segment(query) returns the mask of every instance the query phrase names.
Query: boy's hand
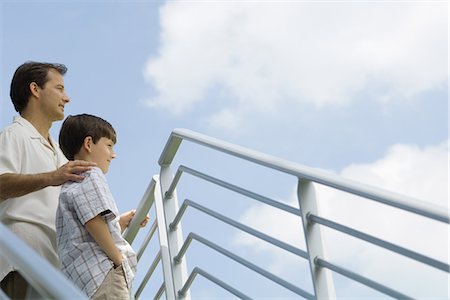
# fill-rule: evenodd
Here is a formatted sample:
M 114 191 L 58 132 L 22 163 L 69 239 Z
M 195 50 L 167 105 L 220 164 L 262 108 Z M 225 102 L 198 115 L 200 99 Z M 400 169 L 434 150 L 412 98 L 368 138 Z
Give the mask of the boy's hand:
M 150 219 L 150 217 L 151 216 L 147 215 L 146 216 L 142 222 L 140 224 L 141 227 L 145 227 Z
M 120 216 L 119 223 L 122 231 L 125 230 L 126 226 L 127 228 L 136 213 L 136 211 L 134 210 L 132 210 L 121 214 Z
M 120 215 L 120 218 L 119 223 L 121 227 L 122 231 L 128 226 L 135 215 L 136 214 L 136 210 L 131 210 Z M 147 224 L 150 218 L 148 214 L 140 224 L 141 227 L 145 227 Z
M 107 224 L 99 214 L 97 216 L 88 221 L 85 225 L 87 230 L 92 237 L 106 254 L 111 261 L 112 261 L 115 266 L 119 266 L 122 264 L 123 258 L 121 253 L 117 247 L 112 237 Z

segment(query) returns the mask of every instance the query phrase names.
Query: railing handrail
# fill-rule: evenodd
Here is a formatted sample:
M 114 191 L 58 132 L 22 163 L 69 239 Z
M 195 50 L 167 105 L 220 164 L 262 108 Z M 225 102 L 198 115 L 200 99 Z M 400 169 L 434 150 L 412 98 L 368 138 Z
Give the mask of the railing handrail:
M 358 182 L 316 169 L 307 167 L 290 161 L 285 160 L 263 153 L 214 138 L 186 129 L 174 129 L 171 134 L 160 157 L 159 162 L 160 166 L 170 165 L 174 158 L 182 141 L 186 140 L 254 163 L 298 177 L 301 180 L 305 180 L 314 182 L 369 199 L 395 207 L 420 215 L 442 222 L 450 224 L 450 218 L 447 210 L 442 207 L 416 199 Z
M 308 167 L 185 129 L 174 129 L 170 135 L 158 161 L 161 168 L 160 176 L 154 176 L 154 182 L 150 184 L 141 202 L 152 202 L 140 205 L 146 212 L 153 203 L 157 217 L 139 252 L 142 253 L 157 228 L 160 241 L 160 252 L 154 260 L 139 289 L 140 293 L 159 262 L 161 262 L 165 281 L 154 297 L 159 298 L 165 290 L 167 299 L 190 298 L 189 289 L 197 274 L 199 274 L 239 297 L 245 298 L 246 296 L 220 279 L 213 276 L 197 266 L 188 275 L 185 256 L 191 242 L 195 240 L 279 285 L 306 298 L 322 299 L 336 298 L 334 284 L 331 274 L 332 271 L 380 292 L 395 298 L 408 298 L 410 297 L 368 277 L 354 272 L 332 261 L 328 261 L 322 238 L 321 230 L 324 226 L 336 230 L 448 273 L 450 269 L 448 264 L 422 254 L 322 217 L 317 207 L 315 183 L 358 196 L 400 209 L 437 221 L 450 224 L 448 212 L 445 208 L 416 199 L 338 176 L 324 171 Z M 178 203 L 176 189 L 183 173 L 187 174 L 297 216 L 301 222 L 305 236 L 306 252 L 283 242 L 187 198 L 180 207 Z M 187 207 L 191 207 L 222 222 L 286 251 L 298 254 L 309 261 L 314 295 L 271 273 L 230 251 L 191 231 L 183 243 L 183 235 L 181 231 L 181 220 Z M 180 164 L 174 175 L 171 170 L 174 159 L 183 140 L 277 171 L 297 177 L 297 197 L 299 208 L 288 206 L 262 195 L 221 179 Z M 132 241 L 138 230 L 138 223 L 133 221 L 126 235 Z
M 46 299 L 89 299 L 79 289 L 60 272 L 42 257 L 37 254 L 34 250 L 7 228 L 4 224 L 0 223 L 0 243 L 1 255 L 9 259 L 14 264 L 21 274 L 31 285 L 42 296 Z
M 139 203 L 138 207 L 136 209 L 136 213 L 134 217 L 125 231 L 124 230 L 123 236 L 131 245 L 139 230 L 140 226 L 140 222 L 145 218 L 154 202 L 154 193 L 156 185 L 157 179 L 153 177 L 150 182 L 144 195 Z

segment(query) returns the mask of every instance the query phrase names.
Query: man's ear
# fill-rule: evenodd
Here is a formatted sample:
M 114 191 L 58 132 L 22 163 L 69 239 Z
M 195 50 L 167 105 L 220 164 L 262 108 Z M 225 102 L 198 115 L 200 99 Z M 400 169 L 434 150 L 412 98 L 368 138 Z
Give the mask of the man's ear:
M 91 136 L 86 136 L 88 137 L 85 137 L 83 144 L 83 148 L 85 149 L 87 153 L 89 153 L 93 150 L 92 149 L 93 140 Z
M 38 97 L 39 97 L 39 87 L 37 83 L 33 82 L 31 82 L 29 86 L 30 91 L 33 96 Z

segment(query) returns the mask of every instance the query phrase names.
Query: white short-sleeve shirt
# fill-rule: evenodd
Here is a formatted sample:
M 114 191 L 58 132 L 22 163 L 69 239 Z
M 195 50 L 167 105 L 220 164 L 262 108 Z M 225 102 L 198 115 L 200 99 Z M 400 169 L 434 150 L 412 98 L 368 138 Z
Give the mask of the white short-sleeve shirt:
M 65 164 L 67 160 L 56 142 L 50 136 L 50 142 L 40 135 L 34 126 L 24 118 L 16 116 L 13 123 L 0 132 L 0 174 L 9 173 L 34 174 L 53 171 Z M 45 258 L 57 257 L 55 246 L 55 219 L 60 187 L 48 187 L 23 196 L 0 201 L 0 221 L 10 228 L 17 234 L 27 231 L 32 225 L 36 229 L 32 235 L 20 236 Z M 0 256 L 0 280 L 4 278 L 10 271 L 14 270 L 14 266 Z M 50 246 L 34 247 L 42 241 L 47 241 Z M 28 228 L 19 228 L 22 224 Z M 41 253 L 49 251 L 53 253 Z M 56 265 L 55 261 L 49 261 Z

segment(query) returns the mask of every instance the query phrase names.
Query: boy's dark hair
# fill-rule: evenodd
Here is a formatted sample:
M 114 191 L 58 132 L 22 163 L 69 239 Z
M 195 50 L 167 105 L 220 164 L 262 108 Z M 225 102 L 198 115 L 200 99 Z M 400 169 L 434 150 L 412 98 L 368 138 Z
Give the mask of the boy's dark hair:
M 80 151 L 86 137 L 91 136 L 95 145 L 100 138 L 104 137 L 112 140 L 116 144 L 116 132 L 110 123 L 99 117 L 87 114 L 79 114 L 81 115 L 68 116 L 63 123 L 59 135 L 59 141 L 60 147 L 65 156 L 70 160 L 74 160 L 74 156 Z
M 48 72 L 50 69 L 54 69 L 63 75 L 67 72 L 67 68 L 64 64 L 48 63 L 44 63 L 31 61 L 27 61 L 16 69 L 11 82 L 10 92 L 10 96 L 16 111 L 21 113 L 28 103 L 31 92 L 29 86 L 34 81 L 38 86 L 42 88 L 48 80 Z

